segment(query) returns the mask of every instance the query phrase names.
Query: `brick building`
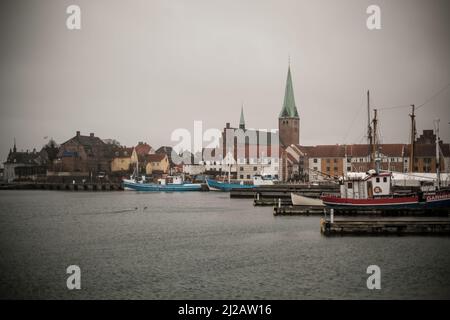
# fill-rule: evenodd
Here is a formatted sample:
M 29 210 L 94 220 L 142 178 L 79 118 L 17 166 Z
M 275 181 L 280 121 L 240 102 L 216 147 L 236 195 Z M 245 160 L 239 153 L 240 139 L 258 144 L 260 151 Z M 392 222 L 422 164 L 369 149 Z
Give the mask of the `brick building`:
M 117 146 L 104 143 L 99 137 L 97 137 L 91 132 L 89 136 L 81 135 L 80 131 L 77 131 L 75 136 L 60 145 L 57 157 L 54 161 L 53 169 L 57 172 L 74 173 L 78 175 L 88 176 L 97 174 L 101 172 L 109 173 L 111 169 L 110 163 L 114 154 L 114 150 Z
M 370 154 L 369 145 L 365 144 L 354 144 L 350 145 L 326 145 L 310 146 L 292 145 L 285 149 L 285 154 L 283 158 L 286 177 L 287 180 L 306 180 L 313 181 L 330 179 L 334 179 L 344 175 L 348 172 L 364 172 L 374 168 L 374 164 L 370 160 Z M 396 172 L 409 172 L 410 150 L 410 144 L 379 144 L 377 155 L 380 159 L 381 169 Z M 436 144 L 427 142 L 435 141 L 435 137 L 432 130 L 424 130 L 424 134 L 417 139 L 415 144 L 414 169 L 414 173 L 436 173 Z M 450 172 L 450 145 L 440 142 L 440 164 L 441 172 Z

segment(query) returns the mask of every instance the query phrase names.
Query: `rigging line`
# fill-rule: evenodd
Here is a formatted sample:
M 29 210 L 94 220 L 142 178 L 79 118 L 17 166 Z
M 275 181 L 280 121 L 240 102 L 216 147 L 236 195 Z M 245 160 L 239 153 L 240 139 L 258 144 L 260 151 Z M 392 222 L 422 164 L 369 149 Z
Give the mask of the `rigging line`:
M 354 118 L 353 119 L 348 127 L 347 131 L 344 137 L 344 141 L 347 145 L 347 139 L 350 132 L 353 127 L 353 125 L 355 121 L 359 116 L 361 112 L 362 108 L 364 104 L 364 101 L 363 101 L 358 109 L 358 110 L 355 114 Z
M 397 105 L 397 106 L 381 107 L 376 109 L 379 110 L 388 110 L 392 109 L 403 108 L 410 107 L 410 105 Z
M 447 85 L 442 88 L 423 103 L 417 107 L 416 108 L 417 111 L 419 109 L 431 101 L 436 97 L 442 93 L 443 92 L 450 87 L 450 83 L 447 84 Z

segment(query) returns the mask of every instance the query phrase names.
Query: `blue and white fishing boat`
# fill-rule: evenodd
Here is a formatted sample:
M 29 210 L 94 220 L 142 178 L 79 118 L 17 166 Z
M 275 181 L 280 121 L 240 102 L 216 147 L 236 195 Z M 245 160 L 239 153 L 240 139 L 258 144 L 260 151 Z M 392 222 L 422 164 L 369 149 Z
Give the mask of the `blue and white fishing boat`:
M 251 184 L 244 184 L 242 181 L 238 183 L 239 182 L 223 182 L 212 179 L 206 179 L 207 184 L 210 190 L 219 191 L 231 191 L 231 189 L 251 189 L 255 188 L 255 185 Z
M 158 179 L 158 183 L 148 183 L 144 180 L 138 181 L 135 179 L 123 179 L 124 190 L 144 191 L 163 192 L 169 192 L 192 191 L 201 191 L 201 184 L 195 183 L 184 183 L 181 177 L 175 176 L 177 177 L 167 177 L 170 179 Z M 167 180 L 172 180 L 172 182 L 167 182 Z
M 122 179 L 124 190 L 144 191 L 159 192 L 169 192 L 192 191 L 201 191 L 201 184 L 197 183 L 185 183 L 181 176 L 175 176 L 159 179 L 157 183 L 147 183 L 144 175 L 141 180 L 138 180 L 138 163 L 136 163 L 136 167 L 134 172 L 130 179 Z
M 228 182 L 224 182 L 212 179 L 206 179 L 207 184 L 210 190 L 219 191 L 231 191 L 231 189 L 252 189 L 259 186 L 264 185 L 273 185 L 274 181 L 271 177 L 267 177 L 259 175 L 255 175 L 253 179 L 249 184 L 245 184 L 244 181 L 231 182 L 228 178 Z

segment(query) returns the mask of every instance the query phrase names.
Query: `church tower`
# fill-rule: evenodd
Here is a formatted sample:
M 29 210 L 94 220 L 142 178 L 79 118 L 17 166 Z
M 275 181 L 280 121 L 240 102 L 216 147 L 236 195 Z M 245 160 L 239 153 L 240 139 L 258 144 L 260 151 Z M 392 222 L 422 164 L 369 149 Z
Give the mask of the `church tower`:
M 280 146 L 284 147 L 288 147 L 292 144 L 299 144 L 299 116 L 295 102 L 290 67 L 289 65 L 288 70 L 285 91 L 284 100 L 282 109 L 279 115 L 278 124 L 279 132 Z
M 243 110 L 243 104 L 241 108 L 240 120 L 239 125 L 239 129 L 245 130 L 245 122 Z

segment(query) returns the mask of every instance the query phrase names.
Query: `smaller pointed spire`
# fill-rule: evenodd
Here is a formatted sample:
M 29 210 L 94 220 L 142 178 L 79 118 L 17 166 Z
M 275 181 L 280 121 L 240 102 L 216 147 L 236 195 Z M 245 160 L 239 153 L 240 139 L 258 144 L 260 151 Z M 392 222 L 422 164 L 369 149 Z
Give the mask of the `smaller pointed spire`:
M 239 124 L 239 128 L 245 130 L 245 122 L 243 110 L 243 105 L 242 103 L 241 109 L 240 120 Z
M 13 152 L 15 153 L 17 151 L 16 146 L 16 139 L 14 136 L 14 141 Z

